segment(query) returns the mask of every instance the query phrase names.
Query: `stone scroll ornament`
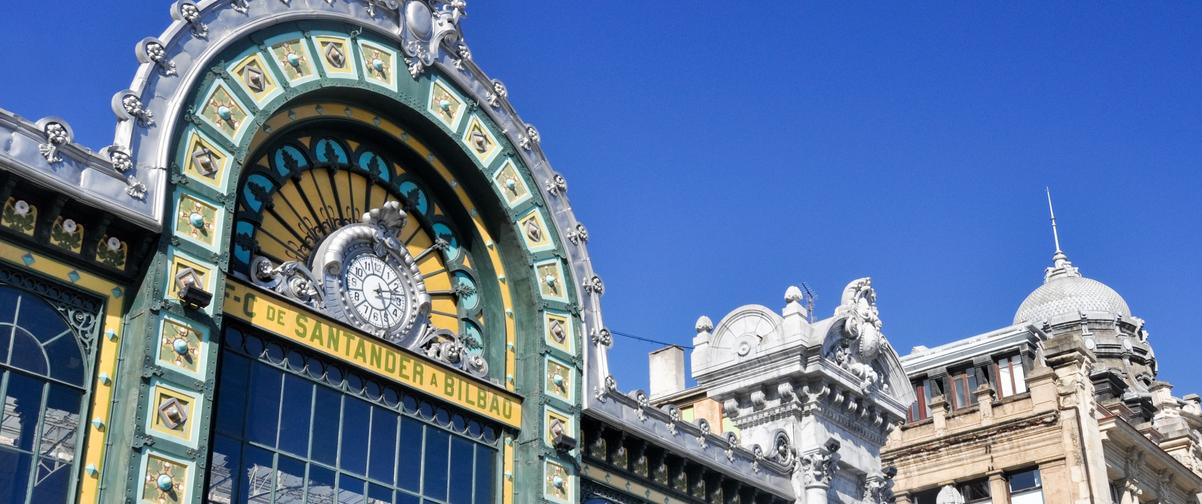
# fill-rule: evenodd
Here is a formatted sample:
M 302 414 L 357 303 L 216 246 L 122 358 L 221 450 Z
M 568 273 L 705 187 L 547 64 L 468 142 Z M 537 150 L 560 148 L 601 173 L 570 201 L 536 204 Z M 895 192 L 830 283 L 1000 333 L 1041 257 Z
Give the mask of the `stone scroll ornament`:
M 431 303 L 416 262 L 397 237 L 408 219 L 399 202 L 391 201 L 364 214 L 360 222 L 348 224 L 329 234 L 316 249 L 308 265 L 296 260 L 277 264 L 267 257 L 257 256 L 251 262 L 250 279 L 254 284 L 292 299 L 379 338 L 418 352 L 476 376 L 487 376 L 488 366 L 482 356 L 471 354 L 459 335 L 449 329 L 432 327 L 429 316 Z
M 842 295 L 840 306 L 836 309 L 836 316 L 846 316 L 842 330 L 843 338 L 834 348 L 831 356 L 837 364 L 853 373 L 861 381 L 860 386 L 865 390 L 886 386 L 881 373 L 872 364 L 888 345 L 881 330 L 882 325 L 877 307 L 875 290 L 871 285 L 871 279 L 866 277 L 853 281 L 846 286 Z
M 440 55 L 442 43 L 446 41 L 451 44 L 456 44 L 460 39 L 458 26 L 461 19 L 466 16 L 466 4 L 464 0 L 432 1 L 433 9 L 422 1 L 409 0 L 404 7 L 404 23 L 401 34 L 402 48 L 407 56 L 406 61 L 409 72 L 415 78 L 419 77 L 427 68 L 433 65 Z M 399 3 L 394 0 L 383 0 L 392 9 L 399 8 Z

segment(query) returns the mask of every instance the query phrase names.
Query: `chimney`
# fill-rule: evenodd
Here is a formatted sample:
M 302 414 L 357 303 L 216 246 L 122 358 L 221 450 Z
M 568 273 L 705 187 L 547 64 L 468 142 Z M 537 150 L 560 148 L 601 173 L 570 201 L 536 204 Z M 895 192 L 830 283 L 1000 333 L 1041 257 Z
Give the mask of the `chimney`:
M 684 374 L 684 351 L 680 346 L 672 345 L 654 351 L 649 354 L 650 382 L 650 398 L 657 398 L 683 390 L 685 385 Z

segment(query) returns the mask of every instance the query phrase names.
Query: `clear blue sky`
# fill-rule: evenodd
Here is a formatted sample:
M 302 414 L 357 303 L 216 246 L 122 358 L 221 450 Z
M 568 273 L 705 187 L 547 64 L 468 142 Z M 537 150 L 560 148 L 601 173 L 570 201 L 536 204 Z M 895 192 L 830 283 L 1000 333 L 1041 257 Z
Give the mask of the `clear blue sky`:
M 818 292 L 818 315 L 829 316 L 846 281 L 873 276 L 887 336 L 903 353 L 916 344 L 934 345 L 1007 325 L 1024 296 L 1039 285 L 1053 252 L 1042 188 L 1053 187 L 1064 248 L 1083 273 L 1115 288 L 1147 323 L 1164 379 L 1176 384 L 1175 394 L 1202 392 L 1199 291 L 1202 277 L 1202 3 L 924 3 L 920 5 L 831 3 L 474 1 L 470 2 L 464 27 L 475 58 L 489 74 L 504 81 L 522 117 L 538 127 L 552 163 L 568 178 L 575 212 L 590 229 L 592 260 L 608 286 L 603 302 L 607 325 L 620 331 L 681 343 L 690 343 L 697 315 L 719 316 L 744 303 L 761 303 L 779 309 L 786 285 L 805 281 Z M 97 149 L 112 142 L 111 94 L 129 85 L 136 66 L 132 47 L 143 36 L 158 34 L 168 23 L 168 1 L 115 0 L 108 2 L 8 2 L 0 12 L 0 58 L 8 69 L 0 80 L 0 105 L 32 119 L 55 113 L 69 120 L 81 141 Z M 645 387 L 648 344 L 619 338 L 609 359 L 622 388 Z

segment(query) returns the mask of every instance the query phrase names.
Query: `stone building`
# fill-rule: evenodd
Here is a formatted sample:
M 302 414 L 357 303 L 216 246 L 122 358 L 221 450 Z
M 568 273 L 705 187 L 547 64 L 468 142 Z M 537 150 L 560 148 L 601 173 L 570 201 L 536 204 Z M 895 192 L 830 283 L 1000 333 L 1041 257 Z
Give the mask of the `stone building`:
M 1021 303 L 1010 326 L 932 348 L 918 347 L 901 359 L 918 398 L 910 408 L 906 424 L 894 432 L 881 456 L 898 470 L 894 488 L 898 503 L 920 504 L 973 502 L 1014 503 L 1202 503 L 1202 413 L 1196 393 L 1175 398 L 1170 384 L 1156 380 L 1157 364 L 1143 320 L 1133 315 L 1124 299 L 1103 283 L 1083 276 L 1060 249 L 1057 239 L 1057 249 L 1043 283 Z

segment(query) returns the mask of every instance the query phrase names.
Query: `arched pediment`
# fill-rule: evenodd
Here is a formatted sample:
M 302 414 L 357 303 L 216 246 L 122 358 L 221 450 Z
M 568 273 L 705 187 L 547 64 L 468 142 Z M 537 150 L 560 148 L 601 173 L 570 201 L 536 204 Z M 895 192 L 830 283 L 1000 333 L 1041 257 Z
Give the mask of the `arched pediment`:
M 741 306 L 728 314 L 715 326 L 707 353 L 707 365 L 694 365 L 699 368 L 707 368 L 758 356 L 764 349 L 773 347 L 780 342 L 781 316 L 765 306 L 756 304 Z

